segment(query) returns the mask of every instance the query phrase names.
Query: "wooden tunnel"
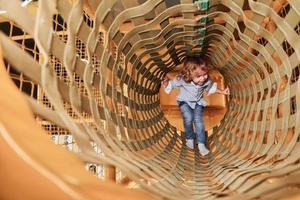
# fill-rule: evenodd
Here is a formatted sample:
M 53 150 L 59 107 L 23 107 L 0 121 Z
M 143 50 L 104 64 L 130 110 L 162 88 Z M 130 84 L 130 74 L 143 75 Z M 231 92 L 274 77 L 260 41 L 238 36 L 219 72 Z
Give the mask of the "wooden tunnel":
M 0 149 L 0 199 L 108 199 L 112 200 L 123 199 L 244 199 L 300 199 L 300 123 L 300 80 L 300 4 L 298 0 L 100 0 L 42 0 L 36 1 L 0 0 Z M 208 143 L 211 152 L 207 157 L 200 156 L 199 152 L 187 149 L 181 129 L 172 124 L 168 115 L 176 105 L 165 98 L 161 92 L 161 80 L 166 74 L 173 75 L 181 69 L 183 58 L 188 55 L 201 55 L 207 58 L 212 75 L 221 87 L 228 86 L 232 92 L 229 98 L 220 97 L 209 99 L 209 117 L 205 118 L 210 129 Z M 99 180 L 83 167 L 88 163 L 105 166 L 105 180 Z M 66 148 L 52 143 L 50 137 L 55 138 L 61 135 L 71 139 Z M 66 151 L 71 143 L 76 143 L 76 154 Z M 124 176 L 117 182 L 116 169 L 120 170 Z M 220 121 L 212 122 L 210 118 L 216 112 Z M 94 166 L 89 166 L 90 171 L 98 171 Z

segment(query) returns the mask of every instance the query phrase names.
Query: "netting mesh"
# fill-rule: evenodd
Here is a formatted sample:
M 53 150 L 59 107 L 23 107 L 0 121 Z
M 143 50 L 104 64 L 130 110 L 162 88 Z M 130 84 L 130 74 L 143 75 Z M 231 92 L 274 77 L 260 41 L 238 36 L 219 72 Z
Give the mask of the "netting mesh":
M 170 199 L 182 199 L 186 198 L 201 199 L 205 198 L 236 199 L 278 199 L 291 196 L 290 192 L 299 193 L 299 105 L 300 36 L 300 3 L 295 0 L 286 1 L 282 0 L 210 0 L 176 0 L 165 1 L 157 0 L 63 1 L 38 1 L 37 11 L 33 13 L 24 7 L 16 0 L 0 1 L 0 8 L 6 12 L 0 35 L 7 70 L 16 84 L 26 94 L 39 123 L 52 134 L 52 139 L 58 143 L 64 143 L 55 137 L 65 137 L 65 145 L 78 150 L 82 161 L 95 164 L 88 167 L 100 176 L 102 172 L 96 165 L 108 164 L 116 166 L 142 188 Z M 185 145 L 182 134 L 166 120 L 161 108 L 159 98 L 160 80 L 167 73 L 174 70 L 181 63 L 185 55 L 197 54 L 209 57 L 212 67 L 221 72 L 231 90 L 231 97 L 228 103 L 228 110 L 220 124 L 214 129 L 208 143 L 212 153 L 207 157 L 201 157 L 197 151 L 189 151 Z M 76 147 L 70 146 L 75 141 Z

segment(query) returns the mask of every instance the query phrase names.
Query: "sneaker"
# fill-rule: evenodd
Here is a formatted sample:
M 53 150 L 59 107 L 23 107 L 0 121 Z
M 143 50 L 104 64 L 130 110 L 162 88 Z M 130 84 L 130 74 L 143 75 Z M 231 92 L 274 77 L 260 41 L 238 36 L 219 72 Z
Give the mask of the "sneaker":
M 198 146 L 199 151 L 202 156 L 204 156 L 208 155 L 210 151 L 209 151 L 203 143 L 199 143 Z
M 191 149 L 194 149 L 194 140 L 192 139 L 186 139 L 186 146 Z

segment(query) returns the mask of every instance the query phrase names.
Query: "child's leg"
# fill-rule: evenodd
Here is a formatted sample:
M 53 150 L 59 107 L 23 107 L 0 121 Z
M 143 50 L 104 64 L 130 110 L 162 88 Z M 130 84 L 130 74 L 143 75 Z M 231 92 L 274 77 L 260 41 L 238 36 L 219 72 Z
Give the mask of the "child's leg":
M 183 119 L 183 123 L 185 131 L 185 137 L 187 140 L 187 145 L 188 147 L 193 149 L 194 143 L 194 132 L 193 127 L 194 115 L 194 111 L 188 104 L 184 102 L 180 102 L 179 105 L 179 107 L 181 111 Z
M 205 147 L 206 141 L 205 129 L 203 121 L 203 106 L 197 104 L 194 111 L 194 116 L 196 132 L 196 137 L 198 145 L 199 151 L 200 149 L 200 154 L 204 156 L 208 154 L 209 152 L 209 150 Z
M 194 119 L 195 123 L 196 133 L 197 143 L 200 144 L 198 143 L 206 144 L 206 140 L 205 129 L 203 121 L 203 106 L 197 104 L 195 108 L 194 115 Z

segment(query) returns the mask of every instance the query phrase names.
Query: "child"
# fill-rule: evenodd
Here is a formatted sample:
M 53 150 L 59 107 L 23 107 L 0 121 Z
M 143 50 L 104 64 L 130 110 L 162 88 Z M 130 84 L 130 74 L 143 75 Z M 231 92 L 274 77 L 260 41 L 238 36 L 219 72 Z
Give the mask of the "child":
M 219 94 L 229 95 L 229 89 L 221 90 L 217 89 L 217 83 L 213 83 L 208 74 L 208 69 L 203 59 L 199 57 L 187 57 L 184 63 L 183 69 L 180 74 L 176 76 L 173 80 L 169 80 L 166 76 L 162 82 L 165 88 L 164 90 L 168 95 L 173 88 L 179 87 L 179 92 L 176 98 L 178 104 L 182 114 L 183 118 L 183 123 L 185 131 L 186 144 L 188 148 L 193 149 L 194 147 L 194 131 L 193 124 L 195 125 L 196 133 L 196 139 L 198 146 L 199 151 L 202 156 L 206 156 L 209 152 L 205 145 L 206 143 L 206 138 L 205 131 L 202 114 L 203 113 L 203 109 L 206 105 L 203 95 L 204 90 L 208 90 L 208 95 L 215 93 L 221 93 Z

